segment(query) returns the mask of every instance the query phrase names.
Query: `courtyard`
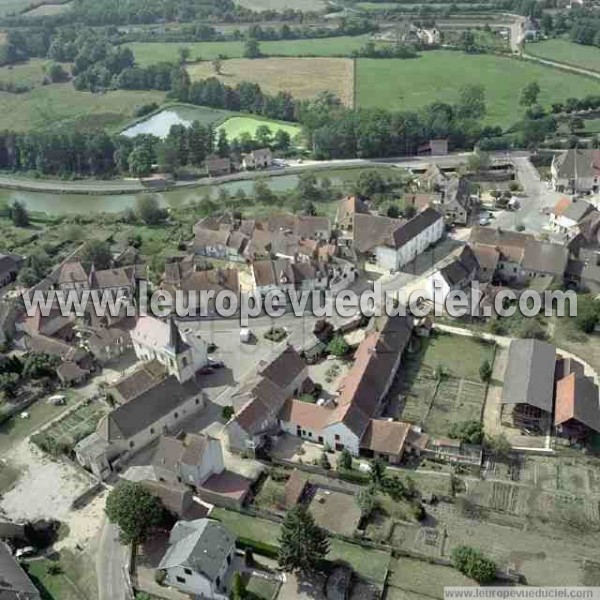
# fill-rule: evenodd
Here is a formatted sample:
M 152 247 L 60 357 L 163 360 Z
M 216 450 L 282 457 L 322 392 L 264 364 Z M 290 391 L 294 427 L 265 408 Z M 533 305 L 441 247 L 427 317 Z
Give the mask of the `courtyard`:
M 315 486 L 311 500 L 309 505 L 309 509 L 318 525 L 332 532 L 348 536 L 352 536 L 358 527 L 361 517 L 361 512 L 356 500 L 356 497 L 347 493 L 343 493 L 325 488 L 320 486 Z

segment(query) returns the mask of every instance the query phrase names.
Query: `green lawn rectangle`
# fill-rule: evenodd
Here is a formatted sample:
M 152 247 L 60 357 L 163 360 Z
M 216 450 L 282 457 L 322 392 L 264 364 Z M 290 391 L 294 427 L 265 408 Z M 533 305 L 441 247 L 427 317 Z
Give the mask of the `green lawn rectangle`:
M 280 130 L 286 131 L 292 139 L 300 133 L 301 129 L 299 126 L 284 122 L 258 118 L 241 116 L 233 116 L 224 121 L 218 128 L 225 130 L 228 139 L 231 140 L 238 137 L 243 133 L 248 133 L 254 138 L 257 128 L 261 126 L 268 126 L 273 134 Z
M 597 47 L 574 43 L 566 39 L 557 38 L 533 43 L 526 44 L 525 51 L 534 56 L 554 61 L 595 71 L 600 72 L 600 48 Z M 576 97 L 580 97 L 578 93 Z
M 458 101 L 461 88 L 471 84 L 481 84 L 486 92 L 487 122 L 507 126 L 521 119 L 524 111 L 519 104 L 519 91 L 531 81 L 537 81 L 541 88 L 540 103 L 547 108 L 554 102 L 562 102 L 572 96 L 581 97 L 599 92 L 599 83 L 589 78 L 532 62 L 494 55 L 470 55 L 460 52 L 443 50 L 425 52 L 417 59 L 357 59 L 356 73 L 357 106 L 382 108 L 392 110 L 416 110 L 434 102 L 454 103 Z
M 436 334 L 427 341 L 422 364 L 436 370 L 441 364 L 447 374 L 459 378 L 465 378 L 474 381 L 480 381 L 479 368 L 486 359 L 492 364 L 494 355 L 494 346 L 472 338 L 447 334 Z

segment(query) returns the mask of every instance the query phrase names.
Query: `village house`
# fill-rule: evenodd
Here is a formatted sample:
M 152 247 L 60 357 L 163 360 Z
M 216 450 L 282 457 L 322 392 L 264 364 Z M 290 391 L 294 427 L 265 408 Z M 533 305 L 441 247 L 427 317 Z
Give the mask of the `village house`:
M 70 290 L 81 291 L 85 289 L 89 289 L 89 277 L 82 265 L 79 261 L 69 261 L 61 264 L 54 278 L 54 288 L 66 292 Z
M 508 361 L 503 381 L 502 400 L 502 422 L 526 429 L 539 430 L 544 431 L 551 422 L 553 410 L 555 369 L 556 369 L 556 350 L 554 346 L 542 341 L 530 339 L 520 339 L 511 341 L 509 350 Z
M 308 239 L 329 241 L 331 234 L 331 225 L 330 221 L 327 217 L 315 216 L 298 216 L 295 223 L 294 232 L 296 235 L 303 239 Z
M 600 184 L 600 150 L 594 149 L 574 148 L 555 155 L 551 165 L 551 177 L 554 190 L 575 193 L 586 193 L 598 191 Z
M 436 210 L 443 214 L 448 223 L 460 225 L 467 225 L 477 205 L 477 201 L 473 199 L 471 192 L 471 183 L 464 177 L 454 177 L 447 181 L 439 200 L 434 206 Z
M 504 284 L 521 286 L 536 278 L 544 277 L 551 281 L 562 282 L 567 266 L 569 253 L 566 247 L 560 244 L 536 240 L 532 235 L 486 227 L 474 227 L 471 232 L 469 241 L 482 268 L 483 277 L 492 280 L 496 279 Z
M 271 260 L 257 261 L 252 264 L 253 288 L 256 292 L 264 296 L 271 291 L 279 290 L 284 292 L 292 290 L 302 291 L 321 290 L 327 289 L 329 281 L 328 269 L 326 265 L 315 261 L 311 262 L 305 261 L 293 262 L 287 259 L 280 258 Z
M 15 281 L 24 261 L 23 257 L 12 253 L 0 254 L 0 288 L 1 288 Z
M 600 404 L 598 387 L 591 378 L 587 377 L 581 373 L 572 372 L 557 381 L 556 388 L 555 413 L 554 424 L 558 433 L 564 436 L 577 441 L 584 439 L 591 434 L 600 433 Z
M 232 397 L 236 415 L 226 425 L 229 449 L 236 452 L 256 451 L 265 443 L 270 434 L 279 431 L 278 415 L 284 403 L 288 398 L 297 397 L 312 385 L 308 377 L 308 366 L 292 346 L 287 346 L 277 357 L 267 364 L 258 364 L 257 373 L 249 377 L 239 385 Z
M 445 189 L 448 182 L 448 178 L 435 163 L 431 163 L 427 168 L 417 179 L 417 186 L 421 189 L 427 192 L 443 192 Z
M 218 177 L 230 174 L 232 171 L 232 166 L 231 161 L 229 157 L 224 157 L 224 158 L 217 156 L 213 155 L 206 158 L 206 169 L 208 177 Z
M 392 464 L 400 464 L 407 455 L 420 456 L 425 450 L 429 440 L 429 436 L 421 432 L 420 428 L 409 423 L 401 421 L 392 421 L 385 419 L 371 419 L 360 443 L 360 451 L 362 456 L 373 458 L 382 458 Z
M 146 490 L 159 499 L 164 508 L 176 518 L 188 521 L 206 517 L 208 513 L 208 509 L 203 505 L 195 500 L 192 490 L 188 487 L 182 484 L 177 484 L 167 483 L 155 480 L 141 479 L 139 481 Z M 128 479 L 125 475 L 123 479 Z
M 549 225 L 551 230 L 564 236 L 570 239 L 579 233 L 579 224 L 587 215 L 595 210 L 594 206 L 587 202 L 581 199 L 572 201 L 567 198 L 561 198 L 550 212 L 549 219 Z
M 448 139 L 442 138 L 437 138 L 435 139 L 431 139 L 425 143 L 420 145 L 417 150 L 417 154 L 422 156 L 448 155 Z M 428 40 L 430 35 L 424 35 L 424 38 Z M 417 35 L 419 39 L 419 36 L 420 31 Z M 430 34 L 433 35 L 435 38 L 435 34 Z
M 377 417 L 398 369 L 404 352 L 410 342 L 413 325 L 411 317 L 387 317 L 381 322 L 378 329 L 369 333 L 357 349 L 352 366 L 341 384 L 333 406 L 328 406 L 308 403 L 295 398 L 289 398 L 284 405 L 279 416 L 281 429 L 286 433 L 321 444 L 326 444 L 337 450 L 347 449 L 355 456 L 359 455 L 362 439 L 372 419 Z
M 205 518 L 192 521 L 178 521 L 171 531 L 169 538 L 169 546 L 158 567 L 158 572 L 165 576 L 160 578 L 163 584 L 199 598 L 210 598 L 216 600 L 228 600 L 231 589 L 231 579 L 235 569 L 233 564 L 236 551 L 236 539 L 220 522 Z
M 207 228 L 201 228 L 197 227 L 195 230 L 195 236 L 193 244 L 194 251 L 196 255 L 212 258 L 235 261 L 244 261 L 244 250 L 248 242 L 248 238 L 243 233 L 225 228 L 215 230 Z
M 199 489 L 212 475 L 222 473 L 225 468 L 223 458 L 221 443 L 218 439 L 202 434 L 189 434 L 179 437 L 164 435 L 160 437 L 157 449 L 152 459 L 152 466 L 159 482 L 180 483 Z
M 145 447 L 160 436 L 170 431 L 176 431 L 180 422 L 205 408 L 205 397 L 193 378 L 182 383 L 173 375 L 155 372 L 149 387 L 134 389 L 134 385 L 128 385 L 125 402 L 118 405 L 98 423 L 96 431 L 79 442 L 75 448 L 75 454 L 79 463 L 100 478 L 105 479 L 111 472 L 114 461 L 119 457 L 132 455 Z M 139 382 L 139 378 L 130 374 L 130 384 Z M 124 394 L 121 389 L 117 394 Z M 112 395 L 112 389 L 107 394 Z
M 104 293 L 110 293 L 113 297 L 122 299 L 133 298 L 136 287 L 135 269 L 126 267 L 102 270 L 98 270 L 92 265 L 89 276 L 89 289 L 98 291 Z
M 473 281 L 477 279 L 479 268 L 479 262 L 470 246 L 464 245 L 460 251 L 452 256 L 438 269 L 426 278 L 425 287 L 428 294 L 429 298 L 439 305 L 444 305 L 449 293 L 456 290 L 467 290 Z
M 131 338 L 137 358 L 141 361 L 148 361 L 155 360 L 164 365 L 170 375 L 174 375 L 178 381 L 183 382 L 192 379 L 197 372 L 208 363 L 207 345 L 201 337 L 189 331 L 181 331 L 171 316 L 166 322 L 151 316 L 140 316 L 135 327 L 131 332 Z
M 335 222 L 336 227 L 343 231 L 352 231 L 354 223 L 354 218 L 356 214 L 369 214 L 368 206 L 366 202 L 357 196 L 348 196 L 339 201 Z
M 242 165 L 245 170 L 264 169 L 270 167 L 273 162 L 272 153 L 269 147 L 256 149 L 242 156 Z
M 122 356 L 128 351 L 132 349 L 133 345 L 129 331 L 116 327 L 97 327 L 89 330 L 83 344 L 100 364 L 106 365 Z

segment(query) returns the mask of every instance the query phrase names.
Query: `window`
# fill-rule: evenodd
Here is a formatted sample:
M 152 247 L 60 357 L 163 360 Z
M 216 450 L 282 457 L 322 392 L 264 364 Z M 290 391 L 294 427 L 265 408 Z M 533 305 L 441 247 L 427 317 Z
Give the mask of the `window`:
M 196 398 L 195 400 L 195 404 L 198 405 L 199 403 L 199 398 Z
M 188 363 L 187 359 L 186 357 L 182 357 L 182 364 L 183 368 L 187 367 Z
M 186 579 L 182 577 L 178 576 L 176 576 L 176 581 L 180 583 L 186 583 Z
M 184 570 L 185 574 L 190 575 L 192 575 L 192 570 L 188 568 L 184 568 Z
M 215 580 L 216 586 L 219 587 L 220 585 L 220 578 L 218 575 Z
M 227 561 L 228 565 L 231 564 L 231 559 L 232 561 L 231 555 L 228 555 L 227 557 Z
M 178 417 L 179 416 L 177 412 L 174 413 L 174 418 L 177 419 Z
M 340 440 L 340 438 L 339 434 L 335 434 L 335 440 L 338 441 Z
M 153 435 L 155 433 L 155 429 L 154 428 L 150 428 L 150 434 Z
M 132 448 L 133 448 L 135 444 L 134 445 L 134 441 L 130 441 L 129 443 L 129 447 Z

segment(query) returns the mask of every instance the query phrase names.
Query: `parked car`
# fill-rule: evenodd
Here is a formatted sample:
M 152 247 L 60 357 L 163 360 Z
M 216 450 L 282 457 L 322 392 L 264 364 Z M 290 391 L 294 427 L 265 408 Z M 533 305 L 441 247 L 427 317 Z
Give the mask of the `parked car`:
M 252 337 L 252 333 L 250 329 L 248 328 L 243 328 L 241 329 L 240 330 L 240 341 L 243 343 L 249 343 Z
M 47 399 L 49 403 L 54 405 L 55 406 L 62 406 L 66 404 L 66 398 L 64 395 L 60 394 L 56 394 Z
M 221 360 L 214 360 L 209 358 L 209 367 L 216 369 L 224 368 L 225 367 L 225 363 Z
M 16 550 L 15 555 L 16 558 L 20 558 L 24 557 L 33 556 L 35 553 L 35 548 L 31 546 L 25 546 L 27 547 L 20 548 Z

